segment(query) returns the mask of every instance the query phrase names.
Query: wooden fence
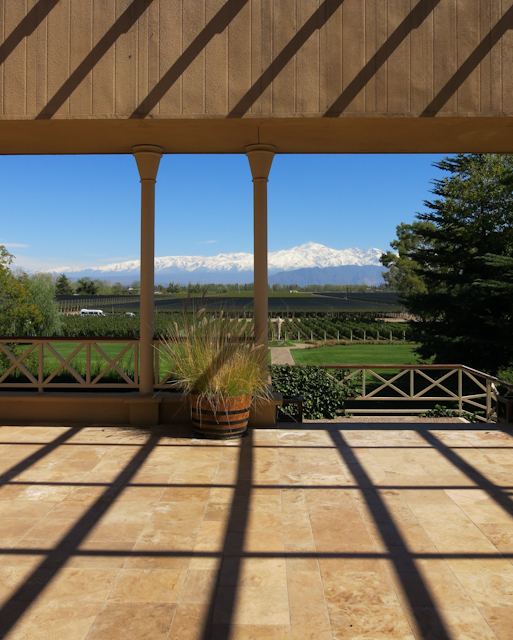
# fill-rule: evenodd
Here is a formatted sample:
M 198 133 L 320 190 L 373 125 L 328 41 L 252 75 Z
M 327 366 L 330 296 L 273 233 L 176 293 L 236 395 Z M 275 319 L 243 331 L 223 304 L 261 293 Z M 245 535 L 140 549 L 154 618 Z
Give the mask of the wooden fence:
M 0 338 L 0 392 L 11 390 L 30 390 L 42 393 L 61 389 L 82 390 L 123 389 L 133 391 L 139 389 L 139 343 L 138 339 L 108 338 L 8 338 Z M 513 394 L 513 385 L 463 365 L 324 365 L 325 369 L 342 369 L 348 373 L 339 383 L 344 384 L 359 379 L 359 390 L 351 400 L 350 412 L 357 414 L 413 414 L 424 413 L 436 403 L 449 403 L 459 409 L 478 413 L 478 419 L 488 423 L 497 421 L 500 389 Z M 166 347 L 154 340 L 154 388 L 158 390 L 170 388 L 170 374 L 163 365 Z M 409 403 L 407 408 L 398 407 L 396 403 Z

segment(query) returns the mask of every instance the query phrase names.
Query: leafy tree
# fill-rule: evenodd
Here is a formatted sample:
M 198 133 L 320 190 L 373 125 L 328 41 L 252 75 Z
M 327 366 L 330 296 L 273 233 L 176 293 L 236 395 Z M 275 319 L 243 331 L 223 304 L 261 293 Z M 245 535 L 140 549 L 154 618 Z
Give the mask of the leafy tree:
M 71 282 L 67 276 L 63 272 L 57 279 L 55 285 L 55 291 L 56 295 L 73 295 L 73 290 Z
M 116 295 L 120 295 L 124 293 L 125 292 L 125 288 L 123 284 L 119 282 L 115 282 L 112 286 L 112 294 Z
M 171 282 L 170 282 L 167 288 L 167 292 L 170 293 L 179 293 L 180 291 L 180 286 L 178 283 L 174 283 L 173 281 Z
M 87 295 L 95 295 L 98 293 L 98 289 L 97 284 L 88 277 L 84 277 L 77 281 L 76 292 L 80 294 Z
M 40 312 L 32 299 L 28 284 L 28 276 L 22 272 L 17 278 L 10 269 L 14 257 L 6 250 L 4 246 L 0 245 L 0 335 L 24 335 L 36 324 L 42 320 Z
M 33 321 L 31 329 L 32 335 L 43 336 L 50 336 L 59 335 L 61 330 L 61 321 L 57 304 L 54 297 L 55 289 L 51 278 L 48 274 L 38 273 L 31 277 L 28 281 L 28 287 L 32 303 L 36 306 L 40 316 L 38 320 Z
M 390 245 L 393 250 L 381 255 L 380 262 L 389 270 L 382 274 L 388 287 L 396 289 L 404 296 L 416 293 L 424 293 L 426 289 L 425 283 L 418 271 L 419 265 L 411 256 L 419 249 L 426 249 L 432 246 L 432 239 L 424 236 L 422 232 L 436 229 L 434 223 L 427 221 L 416 221 L 411 224 L 402 223 L 396 227 L 397 237 Z
M 432 202 L 426 202 L 427 212 L 418 215 L 419 220 L 427 225 L 416 229 L 421 241 L 408 255 L 416 264 L 415 273 L 422 281 L 425 288 L 408 294 L 405 299 L 407 308 L 423 320 L 413 325 L 414 338 L 423 344 L 417 351 L 422 358 L 434 357 L 436 363 L 461 363 L 492 373 L 513 363 L 513 342 L 511 335 L 513 316 L 513 155 L 499 154 L 490 155 L 472 154 L 447 158 L 435 165 L 449 175 L 443 179 L 435 181 L 433 192 L 437 198 Z

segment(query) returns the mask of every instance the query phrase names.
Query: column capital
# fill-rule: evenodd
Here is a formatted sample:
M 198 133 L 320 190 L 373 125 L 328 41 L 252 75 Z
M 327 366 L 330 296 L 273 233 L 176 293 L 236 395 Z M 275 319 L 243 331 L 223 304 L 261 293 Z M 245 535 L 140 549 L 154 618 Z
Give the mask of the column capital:
M 273 145 L 265 144 L 254 144 L 246 146 L 245 151 L 249 161 L 250 167 L 252 173 L 253 181 L 258 180 L 268 180 L 268 178 L 275 152 L 275 148 Z
M 146 181 L 156 182 L 156 178 L 163 151 L 162 147 L 155 145 L 137 145 L 133 147 L 133 154 L 136 160 L 137 166 L 139 171 L 141 182 Z

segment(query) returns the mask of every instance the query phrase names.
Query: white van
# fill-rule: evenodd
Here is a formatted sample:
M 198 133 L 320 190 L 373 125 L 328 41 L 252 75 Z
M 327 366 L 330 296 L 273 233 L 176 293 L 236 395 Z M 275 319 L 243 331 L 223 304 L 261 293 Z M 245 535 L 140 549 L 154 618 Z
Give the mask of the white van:
M 80 313 L 81 316 L 105 316 L 105 313 L 101 310 L 86 309 L 82 309 Z

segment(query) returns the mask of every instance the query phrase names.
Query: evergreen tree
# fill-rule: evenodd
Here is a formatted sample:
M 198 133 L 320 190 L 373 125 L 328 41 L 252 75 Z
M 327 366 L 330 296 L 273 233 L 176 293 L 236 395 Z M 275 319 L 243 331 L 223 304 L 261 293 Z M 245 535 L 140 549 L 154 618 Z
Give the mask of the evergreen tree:
M 419 265 L 411 257 L 414 252 L 421 248 L 427 248 L 432 242 L 430 238 L 423 237 L 421 231 L 434 229 L 435 225 L 431 222 L 415 221 L 411 224 L 402 223 L 396 227 L 397 237 L 390 245 L 393 250 L 381 255 L 380 262 L 389 270 L 382 274 L 387 286 L 397 290 L 404 296 L 409 294 L 425 292 L 426 288 L 423 280 L 417 271 Z
M 55 283 L 55 291 L 56 295 L 60 295 L 64 296 L 73 294 L 73 290 L 71 282 L 67 276 L 63 272 L 57 279 Z
M 418 215 L 419 221 L 431 224 L 416 230 L 423 243 L 408 255 L 417 263 L 415 272 L 424 283 L 425 289 L 411 293 L 405 297 L 407 309 L 423 321 L 414 324 L 414 336 L 422 345 L 417 352 L 425 359 L 434 357 L 436 363 L 462 363 L 493 374 L 513 363 L 513 341 L 511 337 L 513 307 L 513 156 L 502 154 L 491 155 L 471 154 L 447 158 L 435 165 L 449 174 L 445 179 L 435 181 L 433 192 L 438 197 L 432 202 L 425 202 L 428 211 Z
M 95 282 L 88 277 L 84 277 L 77 281 L 77 285 L 76 292 L 80 294 L 87 295 L 96 295 L 98 292 L 98 288 Z

